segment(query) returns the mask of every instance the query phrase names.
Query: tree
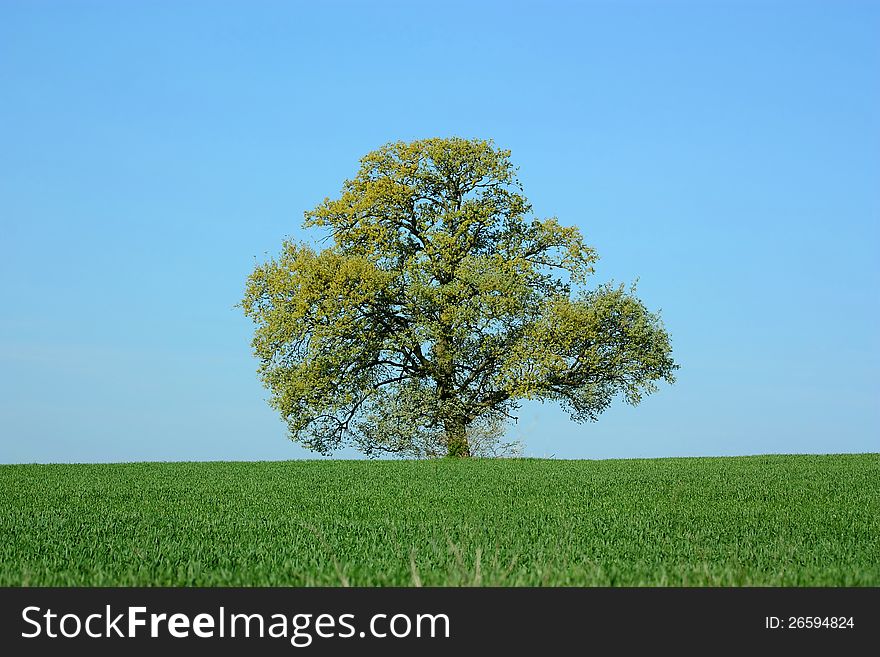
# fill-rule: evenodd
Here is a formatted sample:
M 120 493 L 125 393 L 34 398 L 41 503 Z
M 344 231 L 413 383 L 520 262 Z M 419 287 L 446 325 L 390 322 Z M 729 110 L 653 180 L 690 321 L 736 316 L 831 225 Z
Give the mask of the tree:
M 555 218 L 535 219 L 510 160 L 510 151 L 497 149 L 491 141 L 438 138 L 388 144 L 362 158 L 355 178 L 345 181 L 341 195 L 305 213 L 305 226 L 327 229 L 329 246 L 319 251 L 307 244 L 285 241 L 280 256 L 257 266 L 247 281 L 242 309 L 256 324 L 253 346 L 271 403 L 288 423 L 291 439 L 326 455 L 345 443 L 368 453 L 471 455 L 468 433 L 510 419 L 523 398 L 560 402 L 575 421 L 596 420 L 618 394 L 634 405 L 660 381 L 674 382 L 670 342 L 658 316 L 648 311 L 632 290 L 608 284 L 586 289 L 597 256 L 576 227 L 564 227 Z

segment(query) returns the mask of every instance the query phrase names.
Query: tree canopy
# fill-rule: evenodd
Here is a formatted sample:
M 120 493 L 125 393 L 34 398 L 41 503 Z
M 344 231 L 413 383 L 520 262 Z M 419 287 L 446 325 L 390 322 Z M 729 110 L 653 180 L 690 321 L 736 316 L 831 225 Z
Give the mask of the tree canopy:
M 617 396 L 634 405 L 661 380 L 672 383 L 675 368 L 669 339 L 657 314 L 648 311 L 630 288 L 608 284 L 587 287 L 597 256 L 577 228 L 534 216 L 507 152 L 487 140 L 431 139 L 387 144 L 363 157 L 355 177 L 345 181 L 340 195 L 305 213 L 305 226 L 325 229 L 326 249 L 286 240 L 279 256 L 258 265 L 249 277 L 241 307 L 256 324 L 253 345 L 261 377 L 295 441 L 326 455 L 342 445 L 353 445 L 366 454 L 469 456 L 469 433 L 510 420 L 524 398 L 559 402 L 576 422 L 595 420 Z

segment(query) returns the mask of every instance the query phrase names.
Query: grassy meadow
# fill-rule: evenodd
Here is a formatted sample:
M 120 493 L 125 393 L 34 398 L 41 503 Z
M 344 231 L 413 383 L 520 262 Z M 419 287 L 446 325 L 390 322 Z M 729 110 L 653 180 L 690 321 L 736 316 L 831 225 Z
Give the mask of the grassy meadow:
M 880 585 L 880 454 L 585 461 L 516 459 L 508 460 L 218 462 L 0 466 L 0 586 L 228 585 L 435 586 L 440 585 L 785 586 Z

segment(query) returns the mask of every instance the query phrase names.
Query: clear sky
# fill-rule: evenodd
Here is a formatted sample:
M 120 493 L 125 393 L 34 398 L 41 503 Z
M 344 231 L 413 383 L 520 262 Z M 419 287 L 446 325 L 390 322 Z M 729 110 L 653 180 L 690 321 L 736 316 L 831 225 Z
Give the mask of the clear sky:
M 287 459 L 312 455 L 286 439 L 284 425 L 266 403 L 249 345 L 252 327 L 236 307 L 248 272 L 288 236 L 303 240 L 302 212 L 338 191 L 362 155 L 388 141 L 452 135 L 487 138 L 510 150 L 536 213 L 579 225 L 601 257 L 595 280 L 633 281 L 649 307 L 661 310 L 681 367 L 677 381 L 634 408 L 618 403 L 595 424 L 574 425 L 555 406 L 526 405 L 510 436 L 526 441 L 526 455 L 572 458 L 880 451 L 880 4 L 869 2 L 467 2 L 56 2 L 3 0 L 0 14 L 0 462 Z

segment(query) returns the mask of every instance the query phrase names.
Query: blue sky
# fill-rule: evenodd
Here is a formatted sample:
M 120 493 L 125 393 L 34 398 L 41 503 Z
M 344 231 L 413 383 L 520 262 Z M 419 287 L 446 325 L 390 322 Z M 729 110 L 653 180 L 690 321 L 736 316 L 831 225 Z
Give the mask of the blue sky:
M 235 307 L 254 262 L 276 251 L 284 237 L 305 238 L 301 213 L 340 188 L 365 153 L 388 141 L 451 135 L 488 138 L 511 150 L 536 213 L 580 226 L 601 257 L 595 281 L 639 279 L 639 295 L 662 314 L 681 367 L 677 381 L 634 408 L 619 403 L 594 424 L 576 425 L 554 406 L 527 405 L 509 435 L 526 442 L 526 455 L 574 458 L 880 451 L 880 4 L 865 2 L 535 2 L 529 3 L 5 2 L 0 13 L 0 462 L 287 459 L 312 456 L 289 441 L 256 376 L 248 322 Z

